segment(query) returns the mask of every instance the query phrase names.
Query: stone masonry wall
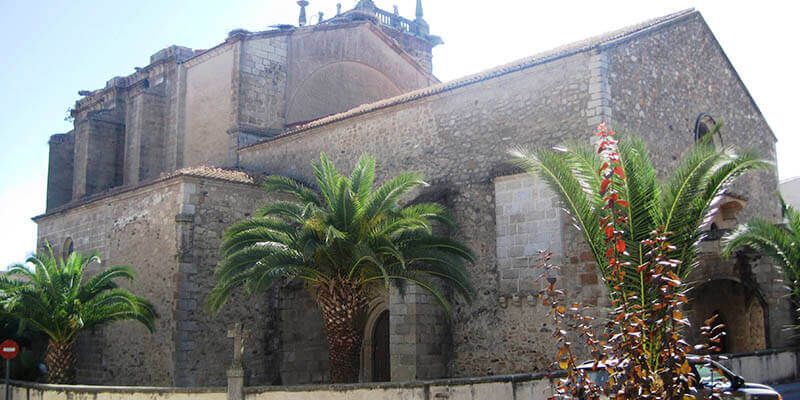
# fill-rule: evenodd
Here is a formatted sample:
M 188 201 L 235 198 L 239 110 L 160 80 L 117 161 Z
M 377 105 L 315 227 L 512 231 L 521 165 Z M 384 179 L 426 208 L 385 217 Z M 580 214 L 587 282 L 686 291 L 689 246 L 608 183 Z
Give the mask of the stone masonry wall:
M 389 324 L 391 364 L 391 381 L 409 381 L 448 377 L 448 364 L 452 354 L 452 340 L 448 318 L 433 295 L 414 285 L 404 284 L 402 292 L 393 286 L 390 290 L 389 301 Z
M 328 355 L 326 333 L 321 314 L 319 308 L 301 282 L 294 282 L 280 289 L 281 333 L 281 345 L 282 355 L 280 366 L 281 385 L 290 385 L 310 383 L 325 383 L 329 381 Z
M 306 121 L 345 111 L 352 108 L 430 85 L 432 79 L 399 53 L 398 49 L 388 46 L 385 36 L 370 21 L 343 25 L 323 25 L 304 28 L 293 33 L 290 38 L 288 51 L 289 59 L 286 92 L 287 109 L 286 114 L 287 123 Z
M 138 278 L 133 282 L 121 282 L 122 286 L 152 301 L 159 316 L 155 333 L 151 335 L 142 325 L 132 322 L 117 323 L 83 333 L 78 340 L 77 354 L 78 382 L 88 384 L 157 385 L 172 385 L 175 369 L 172 361 L 174 348 L 172 337 L 175 327 L 172 315 L 176 305 L 175 292 L 177 265 L 175 261 L 175 236 L 174 219 L 176 215 L 181 185 L 173 181 L 157 184 L 131 192 L 123 193 L 109 200 L 99 200 L 64 212 L 38 218 L 38 241 L 40 250 L 46 241 L 55 246 L 56 254 L 63 254 L 62 244 L 71 237 L 75 250 L 85 253 L 98 252 L 103 261 L 103 266 L 130 265 L 135 269 Z M 93 263 L 87 271 L 87 275 L 94 275 L 102 267 Z
M 165 96 L 166 84 L 162 83 L 132 97 L 128 102 L 126 117 L 125 151 L 123 181 L 125 185 L 135 184 L 141 181 L 154 178 L 164 171 L 163 161 L 165 157 L 164 137 L 165 133 L 164 112 L 166 107 Z
M 285 96 L 287 76 L 287 35 L 280 36 L 248 39 L 243 42 L 242 61 L 239 81 L 240 87 L 239 122 L 240 128 L 246 131 L 256 131 L 255 133 L 267 134 L 271 131 L 279 131 L 285 125 Z
M 700 113 L 708 113 L 718 122 L 723 122 L 722 137 L 724 144 L 740 149 L 755 149 L 765 159 L 775 162 L 775 138 L 766 122 L 699 13 L 692 13 L 650 35 L 644 35 L 628 42 L 602 50 L 607 55 L 613 126 L 623 131 L 642 134 L 649 146 L 651 158 L 661 171 L 672 171 L 683 154 L 694 142 L 693 130 L 696 119 Z M 770 171 L 743 177 L 732 187 L 732 193 L 747 198 L 747 205 L 737 216 L 738 222 L 745 222 L 753 216 L 760 216 L 777 221 L 780 214 L 776 197 L 777 181 L 776 172 Z M 780 328 L 793 320 L 783 287 L 774 268 L 762 261 L 753 265 L 753 273 L 762 292 L 769 302 L 770 346 L 778 347 L 790 344 L 789 333 Z
M 432 73 L 433 68 L 432 51 L 432 45 L 427 41 L 396 29 L 381 24 L 380 29 L 398 43 L 403 50 L 411 56 L 423 69 L 429 73 Z
M 468 267 L 479 294 L 471 306 L 456 300 L 451 333 L 454 343 L 453 358 L 448 366 L 449 376 L 471 376 L 495 373 L 530 371 L 546 365 L 524 353 L 515 353 L 511 350 L 532 349 L 533 337 L 517 334 L 518 328 L 529 316 L 499 308 L 499 277 L 496 256 L 495 211 L 495 186 L 492 178 L 509 170 L 507 150 L 513 146 L 556 145 L 571 137 L 586 138 L 593 131 L 586 124 L 585 106 L 589 99 L 588 56 L 581 54 L 418 100 L 240 150 L 240 164 L 249 169 L 308 178 L 312 176 L 310 165 L 323 150 L 341 171 L 348 171 L 362 152 L 377 156 L 377 182 L 381 181 L 401 170 L 421 171 L 434 187 L 453 187 L 454 194 L 447 199 L 460 228 L 454 236 L 467 243 L 478 253 L 479 263 Z M 587 289 L 585 294 L 597 296 L 600 291 Z
M 91 112 L 85 119 L 76 122 L 75 133 L 73 187 L 72 193 L 73 199 L 77 199 L 104 191 L 120 185 L 122 181 L 122 166 L 124 155 L 125 134 L 124 129 L 124 114 L 112 110 Z
M 495 179 L 495 206 L 497 230 L 497 261 L 500 274 L 500 293 L 506 295 L 536 295 L 543 286 L 536 280 L 543 271 L 535 268 L 541 261 L 539 250 L 553 253 L 553 264 L 560 265 L 566 256 L 563 251 L 562 216 L 560 200 L 544 181 L 529 174 L 510 175 Z
M 234 66 L 237 62 L 239 42 L 220 46 L 188 61 L 184 65 L 186 72 L 185 104 L 182 140 L 178 149 L 182 154 L 182 166 L 189 167 L 204 165 L 230 166 L 230 140 L 228 131 L 234 122 L 237 114 L 236 109 L 232 108 L 238 88 L 233 86 Z
M 235 222 L 251 216 L 255 209 L 264 203 L 264 195 L 258 186 L 217 180 L 187 177 L 183 190 L 182 200 L 175 227 L 179 240 L 177 251 L 179 266 L 177 281 L 177 307 L 175 313 L 176 330 L 174 337 L 176 349 L 175 365 L 177 386 L 218 386 L 226 383 L 225 369 L 231 364 L 233 355 L 233 341 L 226 334 L 237 321 L 252 333 L 245 347 L 244 359 L 248 385 L 271 384 L 278 380 L 277 366 L 279 339 L 276 291 L 250 296 L 239 293 L 231 298 L 219 314 L 213 315 L 204 309 L 205 300 L 215 284 L 214 273 L 219 261 L 219 249 L 224 231 Z
M 69 133 L 51 135 L 49 142 L 49 157 L 46 210 L 49 210 L 67 203 L 71 201 L 72 195 L 74 160 L 74 134 L 71 130 Z

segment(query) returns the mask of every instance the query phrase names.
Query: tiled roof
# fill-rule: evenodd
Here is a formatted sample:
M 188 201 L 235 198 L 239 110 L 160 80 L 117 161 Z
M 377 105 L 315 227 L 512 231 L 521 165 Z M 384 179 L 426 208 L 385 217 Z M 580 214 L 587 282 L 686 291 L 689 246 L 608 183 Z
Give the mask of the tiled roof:
M 781 181 L 780 182 L 781 185 L 786 184 L 800 180 L 800 177 L 790 177 L 792 178 L 788 178 Z
M 163 180 L 178 176 L 190 176 L 217 179 L 240 183 L 255 184 L 256 180 L 245 172 L 240 170 L 225 169 L 221 168 L 205 166 L 199 166 L 180 169 L 169 174 L 165 174 L 160 177 L 159 180 Z
M 564 57 L 584 52 L 619 41 L 634 37 L 643 32 L 657 28 L 685 16 L 695 13 L 695 9 L 687 9 L 604 34 L 586 39 L 559 47 L 491 69 L 451 81 L 413 91 L 376 102 L 362 105 L 344 112 L 315 120 L 303 125 L 291 128 L 279 135 L 252 144 L 244 147 L 249 147 L 299 133 L 317 127 L 325 125 L 385 108 L 441 93 L 487 80 L 532 67 Z
M 126 186 L 120 186 L 73 201 L 54 208 L 45 213 L 31 218 L 35 221 L 40 218 L 66 211 L 79 206 L 91 203 L 98 200 L 128 192 L 144 187 L 181 176 L 185 176 L 214 179 L 243 184 L 254 185 L 258 183 L 255 178 L 240 170 L 203 166 L 197 167 L 188 167 L 169 173 L 163 173 L 157 178 L 140 182 L 137 184 Z

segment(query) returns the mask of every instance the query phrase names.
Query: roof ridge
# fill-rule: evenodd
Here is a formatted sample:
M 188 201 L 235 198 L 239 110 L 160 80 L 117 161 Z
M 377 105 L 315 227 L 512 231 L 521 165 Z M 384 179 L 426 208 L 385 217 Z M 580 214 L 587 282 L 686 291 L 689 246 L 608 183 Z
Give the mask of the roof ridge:
M 796 176 L 788 178 L 787 178 L 779 182 L 779 185 L 792 182 L 799 180 L 800 180 L 800 176 Z
M 325 125 L 392 106 L 406 103 L 414 100 L 449 91 L 458 88 L 529 68 L 565 57 L 585 52 L 598 47 L 623 40 L 645 31 L 674 21 L 697 11 L 693 7 L 602 34 L 554 48 L 517 60 L 473 74 L 435 85 L 415 90 L 375 102 L 361 105 L 340 113 L 317 119 L 305 124 L 289 129 L 278 135 L 241 147 L 246 148 L 296 134 L 317 127 Z

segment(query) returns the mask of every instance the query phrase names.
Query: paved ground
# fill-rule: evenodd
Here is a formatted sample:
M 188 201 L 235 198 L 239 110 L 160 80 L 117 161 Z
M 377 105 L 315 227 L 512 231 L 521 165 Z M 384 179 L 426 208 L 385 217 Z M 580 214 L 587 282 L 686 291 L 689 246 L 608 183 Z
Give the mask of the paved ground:
M 800 382 L 791 383 L 779 385 L 775 385 L 773 386 L 782 396 L 784 400 L 800 400 Z

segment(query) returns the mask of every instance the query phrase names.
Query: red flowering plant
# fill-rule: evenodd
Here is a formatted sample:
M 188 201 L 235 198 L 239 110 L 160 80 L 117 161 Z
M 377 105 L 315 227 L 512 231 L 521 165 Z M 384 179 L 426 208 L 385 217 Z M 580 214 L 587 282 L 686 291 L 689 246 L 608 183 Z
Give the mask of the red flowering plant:
M 566 307 L 566 293 L 555 288 L 555 279 L 548 279 L 549 285 L 542 295 L 552 308 L 550 313 L 558 327 L 554 333 L 559 343 L 557 365 L 568 372 L 567 378 L 558 390 L 559 394 L 597 398 L 600 390 L 576 364 L 564 323 L 575 328 L 584 339 L 595 361 L 595 367 L 605 369 L 610 377 L 604 388 L 611 398 L 624 399 L 638 397 L 661 399 L 694 397 L 695 383 L 686 355 L 694 349 L 682 339 L 682 331 L 690 324 L 680 310 L 687 300 L 685 279 L 697 263 L 697 244 L 702 238 L 702 227 L 715 210 L 715 202 L 734 179 L 747 172 L 768 167 L 754 152 L 735 153 L 732 149 L 716 149 L 709 142 L 695 145 L 664 184 L 659 182 L 641 139 L 617 141 L 614 133 L 602 123 L 597 130 L 599 144 L 596 150 L 586 146 L 572 146 L 567 150 L 514 151 L 516 163 L 546 181 L 561 199 L 588 244 L 608 293 L 611 312 L 601 335 L 595 334 L 596 323 L 577 302 Z M 712 345 L 719 340 L 720 325 L 712 327 L 711 319 L 703 331 Z M 545 254 L 541 268 L 550 270 L 549 256 Z M 694 351 L 708 350 L 705 344 Z

